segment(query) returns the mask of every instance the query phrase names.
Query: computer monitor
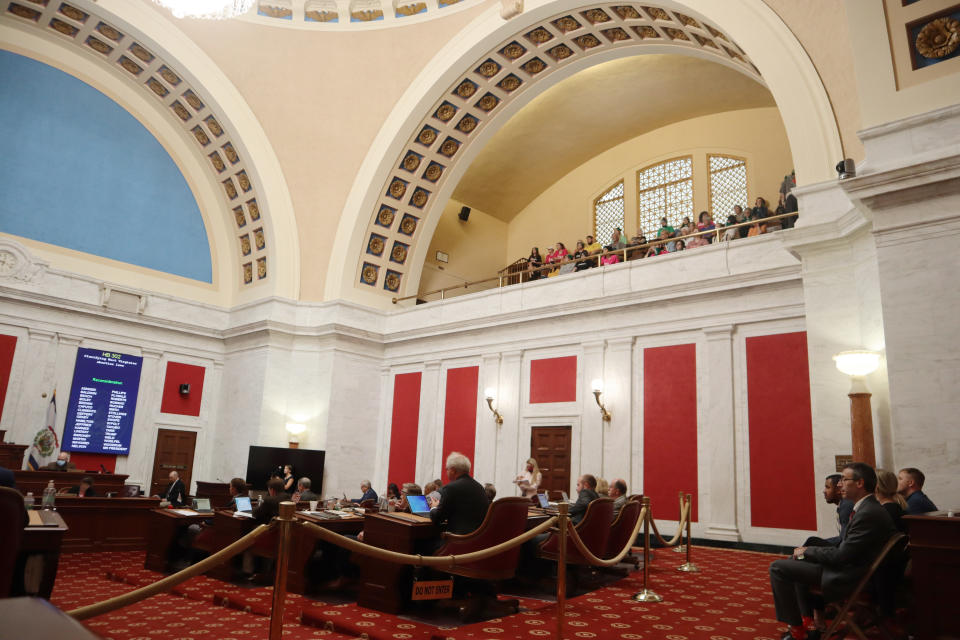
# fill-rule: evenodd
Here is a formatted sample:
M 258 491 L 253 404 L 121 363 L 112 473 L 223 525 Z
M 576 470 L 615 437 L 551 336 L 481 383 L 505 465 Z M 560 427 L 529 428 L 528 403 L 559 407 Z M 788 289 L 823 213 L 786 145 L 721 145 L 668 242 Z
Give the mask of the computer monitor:
M 140 494 L 140 486 L 137 484 L 124 484 L 123 490 L 121 494 L 122 497 L 138 497 Z

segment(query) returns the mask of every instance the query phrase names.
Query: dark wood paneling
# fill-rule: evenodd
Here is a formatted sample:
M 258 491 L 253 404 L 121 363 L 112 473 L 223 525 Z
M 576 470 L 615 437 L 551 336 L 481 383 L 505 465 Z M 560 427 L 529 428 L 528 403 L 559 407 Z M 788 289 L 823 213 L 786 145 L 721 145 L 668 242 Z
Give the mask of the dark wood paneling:
M 955 615 L 956 603 L 960 601 L 960 517 L 946 517 L 945 511 L 931 514 L 904 517 L 910 537 L 910 551 L 912 562 L 912 580 L 916 613 L 918 640 L 929 640 L 960 637 L 960 619 Z
M 153 472 L 149 495 L 161 495 L 169 483 L 168 477 L 171 471 L 177 471 L 188 494 L 191 488 L 192 467 L 196 442 L 196 432 L 170 429 L 159 429 L 156 444 Z
M 19 469 L 22 465 L 24 457 L 24 453 L 29 445 L 22 445 L 0 442 L 0 466 L 10 469 Z
M 57 496 L 55 508 L 69 528 L 64 537 L 63 552 L 90 552 L 146 550 L 149 525 L 149 513 L 159 505 L 159 500 L 152 498 L 86 498 Z
M 81 479 L 88 476 L 94 479 L 94 488 L 97 494 L 102 496 L 109 492 L 121 493 L 126 480 L 128 476 L 124 474 L 109 474 L 91 473 L 80 471 L 64 471 L 42 470 L 35 471 L 25 470 L 18 470 L 14 472 L 18 490 L 24 494 L 32 491 L 38 503 L 49 480 L 53 480 L 57 491 L 79 485 Z
M 560 426 L 558 427 L 534 427 L 531 431 L 531 456 L 537 460 L 542 475 L 541 490 L 546 491 L 551 499 L 560 499 L 560 491 L 569 491 L 571 486 L 570 477 L 571 447 L 571 426 Z

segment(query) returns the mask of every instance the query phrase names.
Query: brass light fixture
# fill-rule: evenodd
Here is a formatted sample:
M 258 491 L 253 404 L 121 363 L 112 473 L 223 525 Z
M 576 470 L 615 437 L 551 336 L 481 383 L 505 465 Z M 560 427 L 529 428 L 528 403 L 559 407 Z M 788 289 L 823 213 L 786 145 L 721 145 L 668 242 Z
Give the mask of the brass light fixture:
M 494 420 L 497 425 L 502 425 L 504 421 L 500 413 L 492 406 L 496 398 L 496 390 L 491 387 L 485 388 L 485 397 L 487 404 L 494 416 Z
M 610 413 L 606 410 L 604 405 L 600 402 L 600 397 L 603 392 L 603 380 L 598 378 L 593 380 L 591 386 L 597 404 L 600 409 L 603 422 L 608 422 L 612 419 Z

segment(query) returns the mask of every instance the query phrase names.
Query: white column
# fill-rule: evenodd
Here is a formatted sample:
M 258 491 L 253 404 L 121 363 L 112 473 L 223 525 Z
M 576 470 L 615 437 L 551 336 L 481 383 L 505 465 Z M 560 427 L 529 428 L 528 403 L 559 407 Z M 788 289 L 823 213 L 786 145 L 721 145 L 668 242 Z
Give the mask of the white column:
M 488 407 L 485 397 L 485 389 L 492 388 L 495 392 L 494 408 L 500 408 L 500 354 L 492 354 L 482 356 L 479 372 L 479 386 L 476 422 L 474 459 L 472 463 L 472 476 L 482 483 L 491 482 L 496 485 L 495 478 L 498 451 L 497 447 L 501 427 L 497 425 L 493 414 Z
M 27 361 L 31 365 L 23 368 L 23 379 L 19 386 L 20 393 L 16 400 L 15 418 L 5 439 L 8 442 L 32 445 L 35 435 L 44 425 L 47 406 L 56 383 L 54 375 L 56 352 L 54 345 L 55 332 L 28 328 L 27 351 Z M 66 391 L 62 390 L 58 403 L 58 410 L 62 412 L 66 406 Z M 25 454 L 25 461 L 29 453 L 29 448 Z
M 732 338 L 733 326 L 726 325 L 704 329 L 704 341 L 698 368 L 699 410 L 698 457 L 700 461 L 699 500 L 699 512 L 705 538 L 739 541 L 740 536 L 737 525 L 737 513 L 734 404 L 734 375 Z
M 442 471 L 443 462 L 439 460 L 442 443 L 443 416 L 442 412 L 443 400 L 441 396 L 441 374 L 441 361 L 425 362 L 420 391 L 420 417 L 418 435 L 416 474 L 416 483 L 421 484 L 433 479 Z
M 500 367 L 500 398 L 498 402 L 504 422 L 498 433 L 498 449 L 496 473 L 496 484 L 499 496 L 516 496 L 520 493 L 513 481 L 526 458 L 530 457 L 530 435 L 528 431 L 525 442 L 521 440 L 520 425 L 522 366 L 523 351 L 511 351 L 501 354 Z
M 580 434 L 572 434 L 580 443 L 580 460 L 571 460 L 571 484 L 576 477 L 586 473 L 599 474 L 603 467 L 603 459 L 606 436 L 606 424 L 603 420 L 591 389 L 591 381 L 597 378 L 604 379 L 604 350 L 605 344 L 602 340 L 583 344 L 583 359 L 580 380 L 582 417 Z
M 156 424 L 159 417 L 162 397 L 163 377 L 160 366 L 161 352 L 147 349 L 141 350 L 142 362 L 129 454 L 117 457 L 116 472 L 129 475 L 128 483 L 139 484 L 148 492 L 152 478 L 153 462 L 155 450 Z M 198 478 L 195 471 L 193 477 Z
M 610 482 L 617 478 L 622 478 L 629 482 L 631 475 L 631 460 L 633 424 L 634 418 L 632 407 L 632 392 L 633 336 L 614 340 L 608 340 L 606 354 L 603 365 L 604 375 L 604 392 L 600 398 L 611 415 L 611 422 L 601 422 L 601 427 L 604 431 L 603 461 L 600 473 Z M 587 388 L 586 392 L 593 401 L 591 389 Z M 600 412 L 594 400 L 594 411 Z
M 395 377 L 397 374 L 388 367 L 382 367 L 380 371 L 380 387 L 382 391 L 379 406 L 379 412 L 377 424 L 376 445 L 374 468 L 371 479 L 379 496 L 381 492 L 386 496 L 389 468 L 389 456 L 392 433 L 392 413 Z

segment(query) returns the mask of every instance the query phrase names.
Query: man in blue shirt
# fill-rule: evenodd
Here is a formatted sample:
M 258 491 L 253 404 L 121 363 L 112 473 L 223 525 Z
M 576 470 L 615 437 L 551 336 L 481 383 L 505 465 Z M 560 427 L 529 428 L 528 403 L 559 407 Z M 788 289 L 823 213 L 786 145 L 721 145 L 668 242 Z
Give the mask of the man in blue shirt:
M 922 514 L 937 510 L 935 504 L 921 491 L 925 481 L 925 475 L 917 468 L 904 468 L 898 472 L 898 493 L 904 497 L 907 503 L 906 514 L 911 515 Z
M 359 503 L 363 503 L 364 501 L 371 500 L 376 503 L 378 499 L 376 492 L 372 488 L 371 484 L 369 480 L 362 480 L 360 486 L 361 490 L 363 493 L 362 497 L 358 499 L 353 499 L 352 502 Z

